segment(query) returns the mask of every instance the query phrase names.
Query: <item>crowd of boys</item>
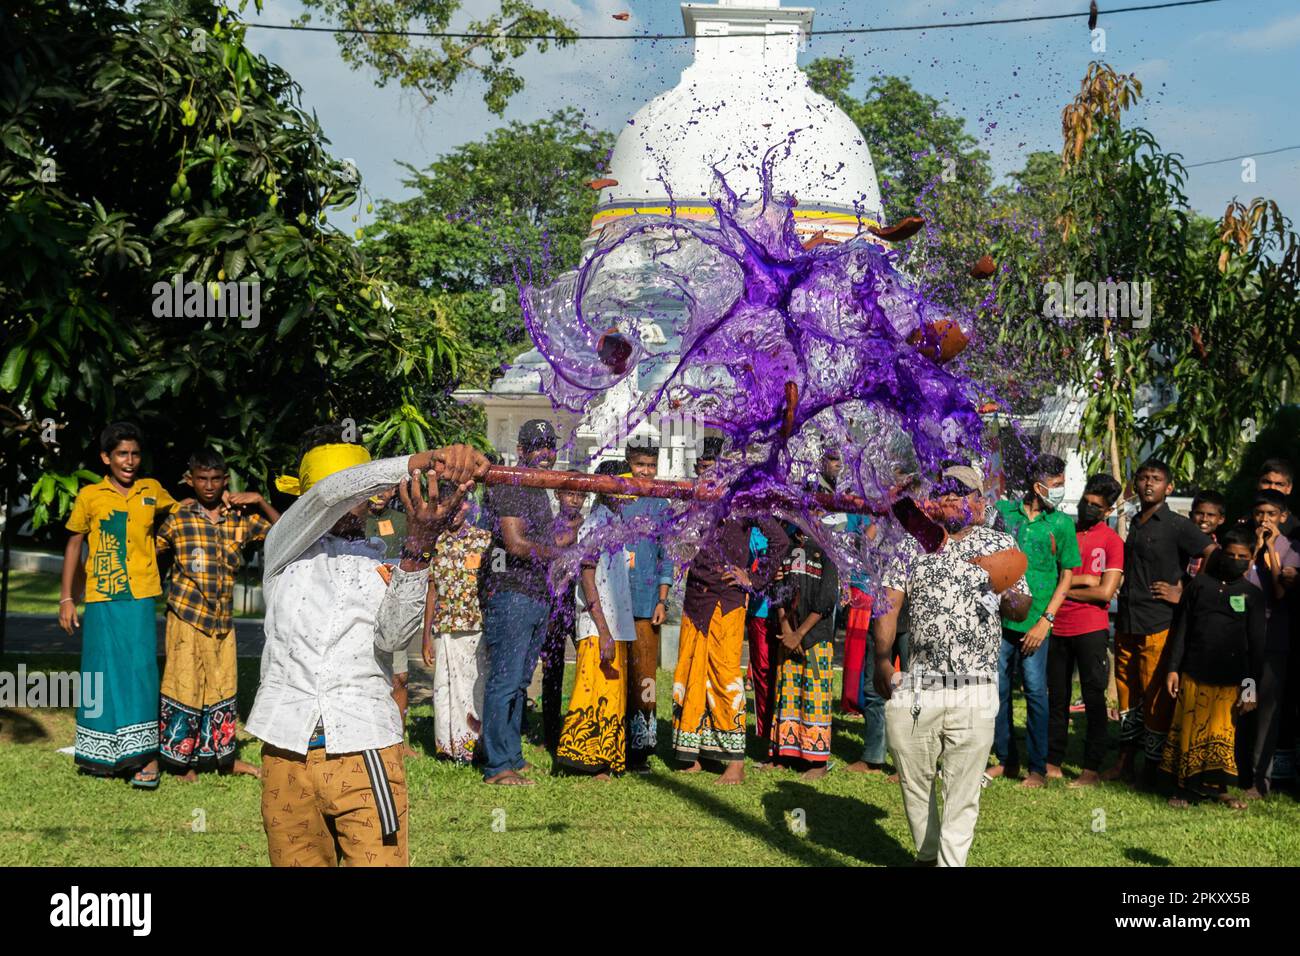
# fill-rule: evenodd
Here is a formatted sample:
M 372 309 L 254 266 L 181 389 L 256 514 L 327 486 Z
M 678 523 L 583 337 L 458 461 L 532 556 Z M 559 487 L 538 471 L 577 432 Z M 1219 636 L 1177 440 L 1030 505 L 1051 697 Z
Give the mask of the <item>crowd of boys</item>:
M 614 494 L 587 495 L 494 484 L 479 503 L 470 493 L 489 461 L 465 445 L 377 461 L 334 425 L 304 435 L 297 475 L 276 482 L 299 500 L 282 517 L 260 493 L 231 491 L 225 461 L 210 449 L 194 454 L 184 480 L 194 494 L 180 502 L 140 471 L 144 440 L 136 428 L 116 422 L 100 436 L 106 478 L 81 490 L 70 518 L 59 618 L 71 633 L 84 587 L 83 668 L 105 673 L 108 705 L 101 714 L 77 713 L 76 761 L 84 771 L 155 789 L 165 768 L 191 781 L 204 769 L 261 776 L 269 853 L 275 865 L 406 864 L 405 657 L 415 647 L 434 672 L 434 746 L 439 757 L 476 766 L 488 785 L 534 786 L 521 746 L 533 673 L 542 662 L 542 737 L 557 773 L 645 773 L 659 748 L 656 673 L 672 583 L 686 574 L 672 697 L 671 756 L 683 773 L 718 765 L 723 785 L 745 778 L 747 690 L 752 688 L 760 767 L 792 765 L 813 781 L 830 770 L 835 629 L 847 617 L 842 708 L 864 714 L 864 752 L 849 771 L 882 772 L 891 752 L 920 865 L 963 865 L 973 839 L 981 787 L 1022 770 L 1012 719 L 1012 689 L 1024 688 L 1027 790 L 1062 778 L 1077 669 L 1085 734 L 1076 788 L 1113 780 L 1170 785 L 1172 807 L 1208 797 L 1238 809 L 1288 776 L 1279 754 L 1293 751 L 1296 726 L 1294 640 L 1300 543 L 1288 503 L 1294 471 L 1279 458 L 1264 463 L 1249 512 L 1230 517 L 1222 494 L 1202 490 L 1186 519 L 1170 510 L 1171 469 L 1151 458 L 1131 476 L 1137 508 L 1124 539 L 1109 525 L 1123 489 L 1108 473 L 1088 479 L 1074 519 L 1064 515 L 1065 462 L 1046 454 L 1035 461 L 1024 494 L 988 509 L 980 472 L 957 464 L 937 475 L 924 505 L 943 542 L 927 549 L 909 535 L 887 536 L 866 516 L 818 516 L 870 558 L 875 571 L 841 576 L 813 534 L 773 518 L 724 517 L 681 569 L 673 566 L 661 528 L 667 501 Z M 265 644 L 260 684 L 245 729 L 264 744 L 260 767 L 238 760 L 233 592 L 248 547 L 264 541 Z M 517 460 L 528 468 L 554 468 L 558 441 L 550 423 L 534 419 L 519 430 Z M 634 445 L 598 473 L 652 479 L 659 449 Z M 166 665 L 158 678 L 153 605 L 166 577 Z M 813 490 L 835 491 L 841 460 L 828 449 Z M 696 473 L 706 478 L 724 451 L 720 439 L 705 440 Z M 1110 717 L 1119 719 L 1119 758 L 1104 771 Z M 577 656 L 573 692 L 561 701 L 567 642 Z M 552 587 L 562 557 L 581 555 L 568 587 Z M 386 543 L 400 514 L 403 533 L 396 558 Z M 1002 557 L 1019 551 L 1026 565 L 1006 575 Z M 1119 598 L 1112 639 L 1109 606 Z

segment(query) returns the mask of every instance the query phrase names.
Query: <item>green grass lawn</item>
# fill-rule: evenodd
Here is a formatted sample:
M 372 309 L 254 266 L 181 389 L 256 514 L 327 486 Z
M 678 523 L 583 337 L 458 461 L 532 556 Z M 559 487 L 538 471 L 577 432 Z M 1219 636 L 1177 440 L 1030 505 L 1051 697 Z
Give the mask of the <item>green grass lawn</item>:
M 26 571 L 10 571 L 8 608 L 9 612 L 58 615 L 61 588 L 60 575 L 50 573 Z M 164 616 L 166 609 L 165 600 L 160 596 L 156 602 L 158 616 Z M 234 618 L 261 617 L 260 612 L 254 615 L 235 609 Z M 78 614 L 84 613 L 84 604 L 78 607 Z
M 606 781 L 546 776 L 551 760 L 540 747 L 525 745 L 525 754 L 538 768 L 534 788 L 486 787 L 474 772 L 423 757 L 408 762 L 413 865 L 907 865 L 913 857 L 898 786 L 878 776 L 852 775 L 841 769 L 861 751 L 861 720 L 845 717 L 835 721 L 834 759 L 838 768 L 814 786 L 787 770 L 750 773 L 741 787 L 718 787 L 712 774 L 681 776 L 655 760 L 653 774 Z M 76 774 L 71 756 L 55 753 L 74 739 L 71 711 L 0 711 L 0 865 L 266 865 L 256 780 L 209 776 L 189 785 L 167 777 L 157 792 L 135 791 L 122 781 L 94 779 Z M 1191 865 L 1293 865 L 1300 857 L 1300 806 L 1286 794 L 1238 813 L 1210 804 L 1174 812 L 1158 797 L 1115 785 L 1075 792 L 1059 781 L 1039 792 L 1025 792 L 1000 779 L 985 790 L 970 865 Z M 20 659 L 31 669 L 74 669 L 76 660 L 66 655 L 0 656 L 0 671 L 13 671 Z M 258 661 L 240 659 L 240 712 L 246 714 L 256 685 Z M 667 752 L 671 674 L 660 671 L 660 753 Z M 413 744 L 424 753 L 431 747 L 428 706 L 412 710 Z M 248 740 L 242 755 L 256 762 L 259 745 Z M 1072 750 L 1065 770 L 1077 771 L 1078 750 Z M 207 832 L 194 832 L 199 818 Z

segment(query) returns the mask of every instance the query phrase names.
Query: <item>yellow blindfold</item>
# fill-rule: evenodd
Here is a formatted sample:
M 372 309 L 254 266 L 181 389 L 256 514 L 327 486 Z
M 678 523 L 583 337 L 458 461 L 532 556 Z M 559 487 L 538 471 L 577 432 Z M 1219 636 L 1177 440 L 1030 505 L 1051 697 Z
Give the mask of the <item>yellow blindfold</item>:
M 282 492 L 294 495 L 300 495 L 308 491 L 311 486 L 330 475 L 358 464 L 369 462 L 372 458 L 364 447 L 356 444 L 337 443 L 317 446 L 306 453 L 301 460 L 298 477 L 281 476 L 276 479 L 276 488 Z
M 627 494 L 611 494 L 607 496 L 614 500 L 625 501 L 634 499 L 638 496 Z M 631 471 L 623 473 L 620 473 L 617 477 L 625 479 L 631 479 L 635 477 Z

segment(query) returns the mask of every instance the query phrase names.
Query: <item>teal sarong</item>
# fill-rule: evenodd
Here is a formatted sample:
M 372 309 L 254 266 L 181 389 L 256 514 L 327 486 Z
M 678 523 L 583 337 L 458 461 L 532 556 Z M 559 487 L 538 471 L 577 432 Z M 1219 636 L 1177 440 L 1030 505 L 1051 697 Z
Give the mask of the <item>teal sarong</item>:
M 75 760 L 78 766 L 91 773 L 104 775 L 119 773 L 141 767 L 157 757 L 159 746 L 159 680 L 154 598 L 149 598 L 89 602 L 84 609 L 81 667 L 84 676 L 102 674 L 102 693 L 89 711 L 83 699 L 76 714 Z

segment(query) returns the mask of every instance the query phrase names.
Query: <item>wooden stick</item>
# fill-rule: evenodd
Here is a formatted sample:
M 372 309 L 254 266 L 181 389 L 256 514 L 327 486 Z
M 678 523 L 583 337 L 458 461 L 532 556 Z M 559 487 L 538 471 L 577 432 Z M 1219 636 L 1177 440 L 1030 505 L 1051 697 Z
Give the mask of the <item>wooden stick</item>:
M 724 490 L 716 485 L 686 480 L 644 479 L 499 465 L 491 465 L 482 481 L 490 485 L 509 485 L 585 493 L 655 497 L 678 500 L 716 501 L 722 498 Z M 947 536 L 943 528 L 925 515 L 912 498 L 903 495 L 888 506 L 868 501 L 856 495 L 819 492 L 811 496 L 818 506 L 830 512 L 882 516 L 892 513 L 928 553 L 938 550 Z
M 573 492 L 662 498 L 680 500 L 716 501 L 723 497 L 724 489 L 715 485 L 687 480 L 645 479 L 500 465 L 491 465 L 482 482 L 491 485 L 511 485 Z M 887 507 L 868 505 L 865 499 L 855 495 L 819 492 L 812 495 L 818 505 L 830 511 L 883 515 L 888 513 Z

